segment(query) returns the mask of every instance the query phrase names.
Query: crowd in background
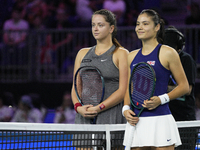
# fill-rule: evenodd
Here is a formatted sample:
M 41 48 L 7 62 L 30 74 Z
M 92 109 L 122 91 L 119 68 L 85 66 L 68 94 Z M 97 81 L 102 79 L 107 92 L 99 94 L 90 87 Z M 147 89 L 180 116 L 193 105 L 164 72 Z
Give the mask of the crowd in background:
M 61 19 L 61 18 L 65 19 L 64 27 L 86 27 L 90 26 L 91 16 L 94 11 L 104 8 L 109 9 L 115 13 L 118 21 L 118 25 L 128 26 L 129 25 L 135 25 L 135 21 L 136 17 L 142 8 L 144 1 L 120 0 L 62 0 L 1 0 L 1 7 L 0 26 L 3 30 L 4 22 L 11 18 L 13 8 L 21 11 L 21 17 L 29 24 L 31 29 L 54 28 L 57 21 L 57 19 Z M 155 9 L 158 9 L 160 5 L 160 1 L 154 1 L 154 5 Z
M 62 99 L 60 101 L 60 105 L 51 110 L 53 110 L 53 114 L 51 118 L 49 118 L 51 120 L 46 120 L 48 119 L 48 112 L 49 108 L 48 108 L 42 104 L 41 99 L 39 94 L 35 93 L 28 93 L 30 94 L 23 95 L 18 99 L 16 99 L 14 95 L 10 92 L 4 92 L 0 94 L 0 122 L 17 122 L 38 123 L 66 123 L 73 124 L 75 120 L 75 115 L 76 113 L 73 107 L 71 96 L 70 92 L 66 91 L 63 95 Z
M 65 28 L 82 27 L 91 27 L 91 17 L 94 11 L 101 9 L 107 9 L 111 11 L 116 15 L 118 26 L 130 26 L 135 25 L 136 18 L 141 10 L 149 7 L 149 8 L 157 10 L 158 12 L 162 11 L 161 8 L 161 1 L 153 0 L 149 1 L 143 0 L 139 1 L 127 0 L 1 0 L 0 13 L 0 29 L 3 29 L 6 21 L 10 19 L 12 15 L 12 11 L 17 9 L 20 13 L 22 19 L 29 25 L 29 29 L 59 28 L 59 21 L 63 20 L 61 27 Z M 191 16 L 185 20 L 185 24 L 192 24 L 190 23 L 200 24 L 199 19 L 199 14 L 200 10 L 198 4 L 199 3 L 192 3 L 191 6 L 188 6 L 188 10 L 191 11 Z
M 91 27 L 91 17 L 94 11 L 101 9 L 107 9 L 113 12 L 116 16 L 117 22 L 117 26 L 135 26 L 137 17 L 139 13 L 142 9 L 149 8 L 154 9 L 162 15 L 161 10 L 162 12 L 162 1 L 152 0 L 143 0 L 139 1 L 127 0 L 1 0 L 0 13 L 0 30 L 6 31 L 0 37 L 0 46 L 1 52 L 4 57 L 1 58 L 0 63 L 4 65 L 11 64 L 20 65 L 27 64 L 29 55 L 27 50 L 27 40 L 28 36 L 26 31 L 28 31 L 36 29 L 40 30 L 49 29 L 56 29 L 56 31 L 72 28 L 78 28 Z M 49 34 L 45 37 L 41 37 L 40 44 L 36 43 L 41 46 L 41 54 L 40 58 L 41 64 L 52 62 L 53 64 L 58 59 L 58 67 L 61 72 L 66 72 L 65 64 L 70 65 L 71 61 L 63 56 L 62 55 L 68 55 L 69 50 L 71 54 L 73 50 L 70 50 L 66 47 L 73 43 L 73 34 L 69 33 L 66 34 L 58 32 L 55 34 Z M 188 7 L 188 15 L 185 19 L 185 24 L 189 25 L 194 24 L 200 24 L 200 8 L 198 3 L 192 3 Z M 48 49 L 51 49 L 53 54 L 47 54 Z M 165 24 L 168 25 L 168 20 L 165 19 Z M 56 52 L 57 58 L 48 55 L 55 55 Z M 38 39 L 32 39 L 33 41 Z M 164 18 L 166 16 L 161 16 Z M 125 48 L 129 49 L 128 47 Z M 195 54 L 191 55 L 194 56 Z

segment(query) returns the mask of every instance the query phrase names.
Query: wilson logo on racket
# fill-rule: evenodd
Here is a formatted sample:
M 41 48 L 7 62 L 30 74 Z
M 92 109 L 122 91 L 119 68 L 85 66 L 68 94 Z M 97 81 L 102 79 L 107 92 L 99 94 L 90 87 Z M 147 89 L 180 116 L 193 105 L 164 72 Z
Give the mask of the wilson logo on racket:
M 150 90 L 149 91 L 150 87 L 150 81 L 151 83 L 150 79 L 149 79 L 144 76 L 142 76 L 142 75 L 137 73 L 136 76 L 137 80 L 136 81 L 135 88 L 136 90 L 144 95 L 146 95 Z

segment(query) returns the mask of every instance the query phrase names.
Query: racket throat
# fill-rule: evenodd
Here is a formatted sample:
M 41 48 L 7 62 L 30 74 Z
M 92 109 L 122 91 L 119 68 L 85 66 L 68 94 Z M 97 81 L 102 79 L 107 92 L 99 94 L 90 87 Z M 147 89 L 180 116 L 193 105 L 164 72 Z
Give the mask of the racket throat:
M 143 111 L 144 110 L 144 106 L 139 112 L 137 115 L 137 117 L 139 117 Z

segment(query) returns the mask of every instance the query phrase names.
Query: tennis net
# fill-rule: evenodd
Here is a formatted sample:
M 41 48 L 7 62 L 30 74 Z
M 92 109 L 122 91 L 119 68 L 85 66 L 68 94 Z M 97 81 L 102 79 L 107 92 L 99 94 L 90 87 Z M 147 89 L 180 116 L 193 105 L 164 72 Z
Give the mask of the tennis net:
M 123 143 L 123 139 L 125 127 L 125 124 L 109 125 L 92 125 L 82 124 L 84 125 L 76 124 L 58 124 L 36 123 L 0 123 L 0 149 L 3 150 L 64 150 L 75 150 L 78 148 L 84 148 L 84 150 L 89 150 L 93 149 L 94 150 L 98 149 L 107 150 L 111 150 L 111 146 L 115 150 L 123 150 L 124 148 L 122 144 Z M 176 148 L 178 150 L 200 150 L 200 121 L 186 121 L 184 122 L 177 122 L 183 145 Z

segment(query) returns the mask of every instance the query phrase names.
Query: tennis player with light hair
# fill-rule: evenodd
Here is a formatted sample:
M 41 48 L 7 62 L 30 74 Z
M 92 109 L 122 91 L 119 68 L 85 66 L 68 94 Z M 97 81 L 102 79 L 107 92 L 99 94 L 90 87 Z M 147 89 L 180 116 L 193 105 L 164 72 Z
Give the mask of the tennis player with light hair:
M 151 65 L 155 71 L 156 79 L 156 83 L 155 90 L 153 96 L 149 100 L 145 98 L 142 105 L 144 108 L 139 117 L 136 117 L 140 110 L 136 109 L 137 108 L 130 109 L 130 104 L 129 89 L 128 88 L 125 96 L 124 105 L 122 112 L 125 117 L 127 121 L 124 140 L 124 145 L 127 146 L 129 141 L 129 135 L 133 134 L 133 138 L 131 141 L 131 150 L 174 150 L 174 147 L 181 145 L 181 141 L 176 123 L 169 109 L 168 102 L 189 92 L 189 87 L 188 82 L 179 58 L 178 53 L 174 49 L 169 47 L 170 46 L 163 45 L 164 22 L 156 11 L 150 9 L 146 9 L 141 12 L 138 17 L 135 30 L 139 39 L 142 41 L 142 48 L 133 51 L 129 53 L 128 57 L 129 73 L 130 74 L 134 67 L 134 65 L 140 62 L 145 62 Z M 173 90 L 167 94 L 168 81 L 171 73 L 172 73 L 177 82 L 177 87 Z M 131 126 L 135 126 L 135 132 L 130 134 L 130 131 Z

